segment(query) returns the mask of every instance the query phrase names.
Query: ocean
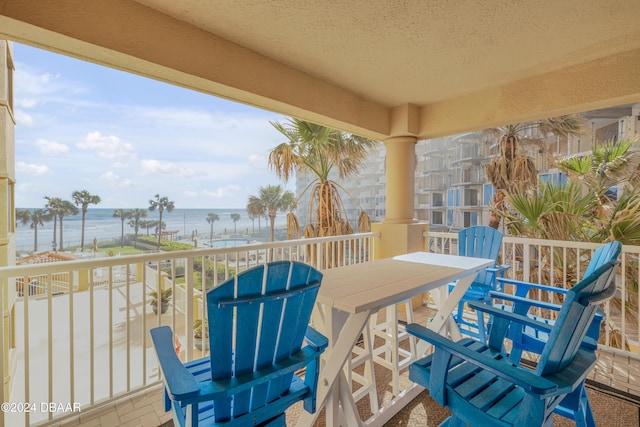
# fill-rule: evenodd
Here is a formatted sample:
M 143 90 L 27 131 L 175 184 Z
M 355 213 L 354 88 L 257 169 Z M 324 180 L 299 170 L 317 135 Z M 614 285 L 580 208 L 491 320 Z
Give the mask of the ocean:
M 234 224 L 230 214 L 237 213 L 241 216 L 235 225 L 238 234 L 253 234 L 255 222 L 255 233 L 259 232 L 259 221 L 250 219 L 245 209 L 176 209 L 171 212 L 163 211 L 163 221 L 166 225 L 165 231 L 174 230 L 178 231 L 178 240 L 191 240 L 192 233 L 197 233 L 198 241 L 203 243 L 209 240 L 211 227 L 207 220 L 207 215 L 212 212 L 218 214 L 219 220 L 213 223 L 214 238 L 221 234 L 230 235 L 234 233 Z M 94 237 L 100 242 L 120 239 L 121 233 L 121 220 L 117 217 L 113 217 L 114 209 L 88 207 L 85 222 L 85 249 L 92 248 Z M 81 213 L 74 216 L 64 217 L 63 241 L 65 249 L 80 245 L 82 217 Z M 16 230 L 16 251 L 33 251 L 34 245 L 34 231 L 29 224 L 25 225 L 18 223 Z M 38 251 L 48 250 L 52 248 L 53 234 L 53 220 L 38 227 Z M 276 229 L 286 227 L 286 213 L 279 213 L 275 222 Z M 268 229 L 270 224 L 266 218 L 260 218 L 260 228 L 264 234 Z M 125 220 L 124 234 L 134 234 L 134 229 L 128 225 L 129 220 Z M 148 211 L 148 220 L 159 219 L 159 215 L 157 211 Z M 146 228 L 141 228 L 138 234 L 146 234 Z M 59 240 L 59 221 L 56 240 Z M 150 235 L 155 231 L 150 228 Z

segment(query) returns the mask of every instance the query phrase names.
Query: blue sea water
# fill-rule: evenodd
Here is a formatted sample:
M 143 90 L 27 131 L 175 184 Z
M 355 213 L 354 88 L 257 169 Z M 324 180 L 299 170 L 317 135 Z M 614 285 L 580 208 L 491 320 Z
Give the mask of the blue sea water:
M 234 234 L 234 224 L 230 214 L 239 213 L 240 219 L 235 225 L 236 232 L 243 235 L 257 233 L 260 228 L 263 232 L 269 228 L 268 220 L 264 218 L 251 221 L 245 209 L 175 209 L 171 212 L 164 211 L 163 216 L 163 221 L 166 225 L 165 230 L 177 230 L 179 240 L 191 240 L 192 233 L 197 233 L 198 241 L 203 243 L 210 238 L 211 226 L 207 221 L 207 215 L 212 212 L 217 214 L 220 220 L 213 222 L 213 231 L 216 238 L 222 234 L 229 235 Z M 114 209 L 90 207 L 87 212 L 85 223 L 85 249 L 92 247 L 94 238 L 98 239 L 98 245 L 103 241 L 119 239 L 121 234 L 121 219 L 113 216 Z M 63 221 L 63 240 L 65 248 L 80 245 L 81 235 L 82 214 L 66 217 Z M 34 230 L 28 225 L 18 224 L 16 230 L 16 250 L 21 251 L 32 251 L 34 246 Z M 51 249 L 53 238 L 53 221 L 38 227 L 38 251 Z M 286 226 L 285 214 L 278 214 L 275 224 L 277 229 Z M 149 211 L 147 219 L 159 219 L 158 211 Z M 133 234 L 134 230 L 128 224 L 127 220 L 124 227 L 124 234 Z M 146 234 L 146 229 L 141 229 L 138 234 Z M 59 240 L 59 222 L 56 239 Z M 153 234 L 154 230 L 150 228 L 149 232 Z

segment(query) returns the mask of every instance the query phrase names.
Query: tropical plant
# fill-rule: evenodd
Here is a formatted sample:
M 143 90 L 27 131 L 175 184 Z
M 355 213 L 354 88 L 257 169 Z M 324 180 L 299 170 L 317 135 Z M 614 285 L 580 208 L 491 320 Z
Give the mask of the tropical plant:
M 148 211 L 144 209 L 137 208 L 130 210 L 130 217 L 129 226 L 134 228 L 134 247 L 137 247 L 137 242 L 138 234 L 140 227 L 143 227 L 146 221 L 142 219 L 148 217 Z
M 115 209 L 113 213 L 113 217 L 118 218 L 120 218 L 121 222 L 121 247 L 124 247 L 124 224 L 126 220 L 131 218 L 131 211 L 126 209 Z
M 31 212 L 29 217 L 28 222 L 30 221 L 30 226 L 34 231 L 34 252 L 37 252 L 38 248 L 37 246 L 38 238 L 38 226 L 44 226 L 44 221 L 48 221 L 52 218 L 48 214 L 46 210 L 40 209 L 36 209 Z
M 157 221 L 158 220 L 144 220 L 140 221 L 140 227 L 142 228 L 146 228 L 146 235 L 149 236 L 150 234 L 150 229 L 156 227 Z
M 255 233 L 255 218 L 259 219 L 258 220 L 259 226 L 259 232 L 261 232 L 261 227 L 260 220 L 266 213 L 265 207 L 260 198 L 256 197 L 250 197 L 246 209 L 249 216 L 253 222 L 253 230 Z
M 58 211 L 61 209 L 63 200 L 61 198 L 45 196 L 47 203 L 45 204 L 45 208 L 47 211 L 47 215 L 54 220 L 52 245 L 54 250 L 57 248 L 57 227 Z
M 276 121 L 270 123 L 288 139 L 276 147 L 269 153 L 268 164 L 285 183 L 298 171 L 307 171 L 315 175 L 316 179 L 301 193 L 311 188 L 309 211 L 311 216 L 304 228 L 304 237 L 328 236 L 350 234 L 352 230 L 339 191 L 339 185 L 334 181 L 329 179 L 329 174 L 335 166 L 340 179 L 346 179 L 355 174 L 364 163 L 370 150 L 379 143 L 373 140 L 297 119 L 290 119 L 285 125 Z M 300 236 L 299 222 L 292 211 L 287 216 L 288 238 Z M 358 223 L 360 231 L 370 231 L 370 222 L 366 213 L 362 210 Z
M 598 206 L 597 216 L 602 218 L 611 216 L 612 208 L 616 201 L 616 195 L 611 189 L 628 182 L 633 190 L 640 184 L 640 152 L 629 150 L 637 142 L 637 138 L 626 138 L 618 141 L 609 141 L 594 145 L 591 152 L 585 155 L 573 156 L 559 162 L 558 166 L 568 177 L 584 184 L 585 190 L 591 193 Z
M 230 216 L 234 223 L 234 234 L 238 233 L 237 232 L 237 220 L 238 222 L 241 218 L 240 214 L 236 213 L 231 213 Z
M 278 211 L 284 212 L 289 210 L 295 202 L 295 195 L 289 191 L 283 191 L 281 185 L 267 185 L 269 186 L 259 188 L 259 196 L 250 195 L 248 203 L 256 205 L 259 204 L 264 207 L 264 212 L 268 213 L 270 224 L 270 241 L 274 241 L 274 234 L 275 220 Z
M 150 199 L 149 202 L 150 205 L 148 209 L 151 211 L 158 209 L 159 214 L 159 218 L 158 223 L 159 224 L 158 231 L 158 240 L 157 244 L 159 250 L 161 243 L 162 227 L 161 229 L 163 213 L 165 211 L 170 212 L 175 208 L 174 202 L 169 200 L 168 197 L 164 196 L 161 197 L 159 194 L 155 194 L 155 199 Z
M 533 160 L 523 154 L 521 148 L 522 143 L 537 144 L 541 150 L 545 151 L 544 139 L 550 135 L 565 137 L 580 134 L 584 125 L 584 121 L 580 115 L 567 115 L 531 122 L 514 124 L 498 128 L 485 130 L 485 132 L 498 136 L 498 154 L 486 167 L 486 176 L 495 189 L 489 226 L 498 229 L 501 220 L 500 212 L 506 212 L 505 199 L 508 194 L 535 192 L 538 180 L 536 167 Z M 539 137 L 531 136 L 536 130 Z
M 63 223 L 64 217 L 68 216 L 77 215 L 79 212 L 78 208 L 71 202 L 67 200 L 61 200 L 56 208 L 56 213 L 59 220 L 60 230 L 60 241 L 59 250 L 62 251 L 64 250 L 63 243 Z
M 208 223 L 209 223 L 211 227 L 210 232 L 210 245 L 212 248 L 213 244 L 213 224 L 214 222 L 219 220 L 219 216 L 215 213 L 212 212 L 207 214 L 207 218 L 206 219 Z
M 193 334 L 194 338 L 202 339 L 204 338 L 208 338 L 208 328 L 206 322 L 203 322 L 202 319 L 197 319 L 194 321 L 193 328 Z
M 160 293 L 160 298 L 158 298 L 158 293 L 155 291 L 153 291 L 148 294 L 152 299 L 150 303 L 153 308 L 155 313 L 157 313 L 158 305 L 158 299 L 160 299 L 160 309 L 161 313 L 165 312 L 167 306 L 171 300 L 172 292 L 172 288 L 162 289 Z
M 101 198 L 99 196 L 90 194 L 86 189 L 81 191 L 74 191 L 72 194 L 72 198 L 76 206 L 81 206 L 82 217 L 81 234 L 81 250 L 84 250 L 85 226 L 86 213 L 87 213 L 89 203 L 90 204 L 97 204 L 101 202 Z
M 509 194 L 506 199 L 510 211 L 497 212 L 500 216 L 505 218 L 505 224 L 512 234 L 535 238 L 598 242 L 619 241 L 624 244 L 640 245 L 640 218 L 637 214 L 640 209 L 640 190 L 637 185 L 640 178 L 638 167 L 640 163 L 640 153 L 629 151 L 636 140 L 623 139 L 617 142 L 610 141 L 602 144 L 596 144 L 589 154 L 572 157 L 558 162 L 559 169 L 567 174 L 568 181 L 561 183 L 546 182 L 540 184 L 540 191 L 533 193 L 519 193 Z M 611 188 L 618 188 L 617 193 Z
M 624 139 L 617 142 L 609 142 L 594 145 L 591 153 L 570 158 L 559 162 L 558 167 L 567 174 L 568 181 L 561 183 L 540 183 L 540 192 L 509 194 L 505 200 L 510 210 L 498 213 L 505 219 L 505 225 L 512 234 L 535 238 L 603 243 L 615 240 L 627 245 L 640 245 L 640 190 L 637 185 L 639 177 L 638 164 L 640 160 L 635 152 L 629 151 L 635 140 Z M 563 287 L 573 285 L 578 277 L 578 271 L 569 270 L 573 265 L 584 271 L 583 261 L 578 252 L 564 251 L 560 248 L 535 251 L 531 268 L 539 268 L 542 282 Z M 633 272 L 637 262 L 637 254 L 626 254 L 627 264 L 632 267 L 627 272 L 627 301 L 624 305 L 617 296 L 610 303 L 620 310 L 626 305 L 630 317 L 637 315 L 638 288 L 637 271 Z M 551 283 L 563 277 L 568 278 L 567 283 Z M 610 335 L 615 337 L 620 331 L 614 331 Z
M 31 215 L 31 211 L 28 209 L 16 209 L 15 213 L 16 225 L 18 224 L 16 223 L 20 223 L 23 225 L 25 225 L 29 223 Z

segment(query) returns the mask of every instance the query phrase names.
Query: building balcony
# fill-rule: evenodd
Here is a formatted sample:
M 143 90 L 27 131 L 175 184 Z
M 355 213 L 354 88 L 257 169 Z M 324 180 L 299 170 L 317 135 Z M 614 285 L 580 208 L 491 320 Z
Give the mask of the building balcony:
M 53 402 L 77 404 L 80 412 L 71 407 L 60 407 L 53 411 L 36 411 L 28 413 L 3 413 L 4 425 L 74 425 L 91 421 L 95 425 L 116 425 L 131 422 L 146 425 L 157 425 L 169 418 L 162 412 L 158 367 L 147 330 L 159 325 L 170 325 L 176 333 L 176 350 L 183 362 L 200 357 L 207 352 L 196 348 L 192 332 L 193 321 L 205 312 L 201 288 L 215 286 L 238 272 L 271 259 L 278 260 L 296 259 L 327 269 L 349 264 L 370 262 L 378 236 L 374 233 L 347 236 L 290 241 L 225 248 L 161 253 L 120 257 L 88 258 L 72 261 L 0 268 L 0 278 L 4 284 L 17 290 L 6 289 L 3 296 L 14 303 L 13 323 L 4 327 L 10 333 L 12 363 L 2 365 L 4 377 L 8 379 L 5 400 L 11 402 Z M 621 257 L 624 273 L 619 275 L 619 294 L 603 307 L 607 317 L 599 346 L 600 360 L 589 378 L 623 393 L 640 396 L 640 386 L 636 383 L 640 354 L 638 343 L 638 294 L 632 278 L 637 276 L 640 247 L 624 246 Z M 565 287 L 583 272 L 591 253 L 599 245 L 588 243 L 538 240 L 504 237 L 501 263 L 511 264 L 509 277 Z M 456 234 L 431 232 L 424 238 L 424 249 L 433 252 L 457 254 Z M 164 313 L 154 311 L 152 292 L 171 288 L 171 297 Z M 428 299 L 424 299 L 422 308 L 416 309 L 427 320 L 432 308 Z M 387 374 L 376 372 L 376 381 L 383 382 L 389 379 Z M 329 259 L 328 245 L 333 245 L 335 256 Z M 619 310 L 624 300 L 627 310 Z M 618 370 L 625 375 L 609 375 Z

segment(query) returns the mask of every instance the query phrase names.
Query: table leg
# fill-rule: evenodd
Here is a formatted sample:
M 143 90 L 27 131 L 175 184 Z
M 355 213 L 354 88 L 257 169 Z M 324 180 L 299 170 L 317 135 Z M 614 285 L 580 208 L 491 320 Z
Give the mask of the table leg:
M 319 376 L 317 395 L 317 410 L 314 415 L 303 411 L 297 423 L 297 427 L 311 426 L 315 421 L 323 405 L 326 407 L 327 425 L 339 426 L 342 418 L 346 421 L 352 421 L 347 426 L 361 425 L 355 404 L 351 395 L 351 387 L 347 383 L 342 370 L 360 334 L 368 322 L 370 312 L 364 312 L 350 315 L 335 309 L 325 309 L 325 317 L 324 332 L 329 338 L 329 346 L 324 354 L 324 365 L 321 370 Z M 352 398 L 347 398 L 347 394 Z
M 441 303 L 437 313 L 430 323 L 426 326 L 430 329 L 444 336 L 449 336 L 452 341 L 456 341 L 461 340 L 462 336 L 457 325 L 451 315 L 465 293 L 475 278 L 475 275 L 469 275 L 460 279 L 452 291 L 444 301 L 440 298 Z M 425 341 L 420 340 L 418 344 L 417 355 L 423 355 L 430 345 Z M 446 288 L 444 287 L 440 288 L 440 292 L 446 292 Z

